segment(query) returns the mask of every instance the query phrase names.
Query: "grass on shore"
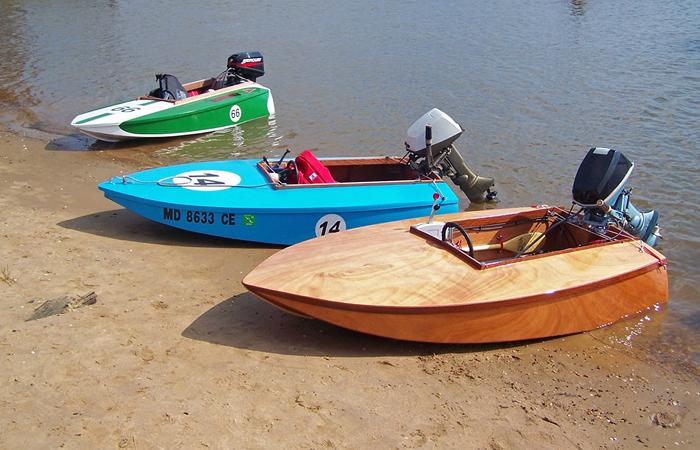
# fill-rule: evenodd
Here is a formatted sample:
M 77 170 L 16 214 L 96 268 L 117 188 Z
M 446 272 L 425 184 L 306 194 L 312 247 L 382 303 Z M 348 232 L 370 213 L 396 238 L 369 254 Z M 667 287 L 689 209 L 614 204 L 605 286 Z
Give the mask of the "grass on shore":
M 0 271 L 0 281 L 1 281 L 9 285 L 14 284 L 17 280 L 11 274 L 9 268 L 5 266 Z

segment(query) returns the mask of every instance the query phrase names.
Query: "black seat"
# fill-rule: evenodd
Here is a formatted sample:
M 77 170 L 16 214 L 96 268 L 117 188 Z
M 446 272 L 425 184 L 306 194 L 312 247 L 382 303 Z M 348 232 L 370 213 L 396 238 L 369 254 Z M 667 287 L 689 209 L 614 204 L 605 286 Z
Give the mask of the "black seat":
M 167 100 L 181 100 L 187 98 L 187 92 L 180 82 L 175 76 L 168 74 L 156 74 L 156 79 L 159 83 L 159 87 L 149 93 L 149 96 L 160 98 Z

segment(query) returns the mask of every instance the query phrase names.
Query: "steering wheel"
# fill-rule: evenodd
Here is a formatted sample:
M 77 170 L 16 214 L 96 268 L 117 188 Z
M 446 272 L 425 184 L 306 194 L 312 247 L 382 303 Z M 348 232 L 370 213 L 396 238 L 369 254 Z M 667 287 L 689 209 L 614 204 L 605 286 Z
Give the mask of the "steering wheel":
M 297 171 L 295 163 L 293 161 L 289 161 L 284 169 L 278 172 L 280 182 L 287 184 L 293 184 L 298 182 Z
M 174 95 L 171 91 L 167 90 L 163 90 L 161 94 L 162 94 L 162 98 L 165 100 L 174 100 L 176 99 Z
M 467 243 L 469 248 L 468 255 L 474 259 L 474 249 L 473 244 L 467 232 L 462 226 L 457 223 L 453 222 L 447 222 L 443 227 L 441 233 L 441 237 L 443 242 L 448 242 L 447 233 L 449 229 L 455 229 L 459 231 L 465 239 Z

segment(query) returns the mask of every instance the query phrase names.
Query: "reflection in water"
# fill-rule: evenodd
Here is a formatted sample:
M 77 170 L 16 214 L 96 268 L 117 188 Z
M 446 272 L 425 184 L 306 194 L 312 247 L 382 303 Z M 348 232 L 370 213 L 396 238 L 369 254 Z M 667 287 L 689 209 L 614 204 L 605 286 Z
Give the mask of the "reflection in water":
M 658 317 L 658 314 L 652 314 L 652 311 L 658 313 L 661 309 L 661 305 L 657 304 L 640 315 L 625 322 L 621 322 L 617 329 L 611 329 L 611 333 L 609 333 L 609 341 L 617 344 L 626 346 L 631 348 L 636 343 L 636 339 L 640 336 L 642 336 L 645 331 L 651 324 L 653 317 Z M 612 332 L 618 330 L 623 331 L 620 333 Z
M 36 116 L 31 107 L 40 103 L 33 98 L 33 91 L 30 84 L 24 82 L 24 71 L 26 66 L 27 56 L 30 51 L 25 35 L 27 27 L 27 12 L 20 7 L 17 2 L 5 1 L 0 6 L 2 13 L 2 25 L 0 29 L 0 74 L 0 106 L 0 119 L 9 125 L 11 129 L 15 129 L 19 126 L 29 126 L 36 121 Z
M 571 14 L 574 16 L 583 16 L 585 12 L 586 2 L 586 0 L 570 0 L 570 4 Z
M 274 153 L 283 147 L 282 140 L 283 136 L 280 134 L 274 117 L 267 117 L 254 120 L 232 128 L 202 135 L 164 138 L 136 139 L 118 142 L 104 142 L 79 133 L 72 133 L 55 137 L 47 144 L 46 149 L 62 151 L 107 150 L 136 150 L 140 153 L 151 153 L 147 159 L 156 160 L 160 158 L 167 158 L 169 164 L 197 160 L 210 160 L 258 156 L 263 154 Z
M 257 119 L 232 128 L 212 133 L 193 139 L 189 139 L 167 148 L 157 151 L 155 156 L 161 158 L 168 158 L 174 161 L 212 160 L 238 158 L 252 158 L 276 152 L 281 148 L 282 137 L 278 132 L 275 117 Z

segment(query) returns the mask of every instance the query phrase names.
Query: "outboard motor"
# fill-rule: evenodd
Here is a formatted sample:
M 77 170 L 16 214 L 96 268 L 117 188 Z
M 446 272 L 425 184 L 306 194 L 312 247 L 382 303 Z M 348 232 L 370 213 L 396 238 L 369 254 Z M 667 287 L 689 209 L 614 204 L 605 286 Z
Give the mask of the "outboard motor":
M 494 179 L 480 176 L 467 166 L 454 144 L 455 140 L 463 133 L 464 129 L 448 115 L 438 109 L 434 108 L 420 118 L 409 127 L 405 143 L 406 149 L 409 155 L 411 166 L 421 174 L 429 175 L 436 171 L 440 176 L 444 175 L 449 176 L 452 180 L 467 196 L 471 202 L 478 203 L 495 200 L 497 192 L 490 190 L 494 185 Z
M 216 77 L 212 87 L 214 89 L 219 89 L 239 84 L 246 81 L 251 81 L 255 82 L 257 78 L 264 75 L 264 62 L 263 55 L 259 52 L 242 52 L 231 55 L 227 61 L 227 69 Z
M 255 82 L 258 77 L 264 76 L 264 62 L 263 55 L 257 51 L 252 52 L 243 52 L 234 54 L 229 57 L 227 63 L 228 70 L 235 76 Z
M 631 189 L 626 189 L 625 185 L 634 168 L 634 164 L 619 151 L 601 147 L 590 149 L 578 169 L 572 188 L 573 202 L 583 208 L 583 225 L 587 226 L 602 234 L 606 233 L 609 222 L 614 222 L 626 231 L 635 236 L 639 237 L 649 245 L 654 246 L 660 234 L 658 224 L 658 212 L 654 210 L 643 212 L 639 211 L 630 201 L 630 195 Z

